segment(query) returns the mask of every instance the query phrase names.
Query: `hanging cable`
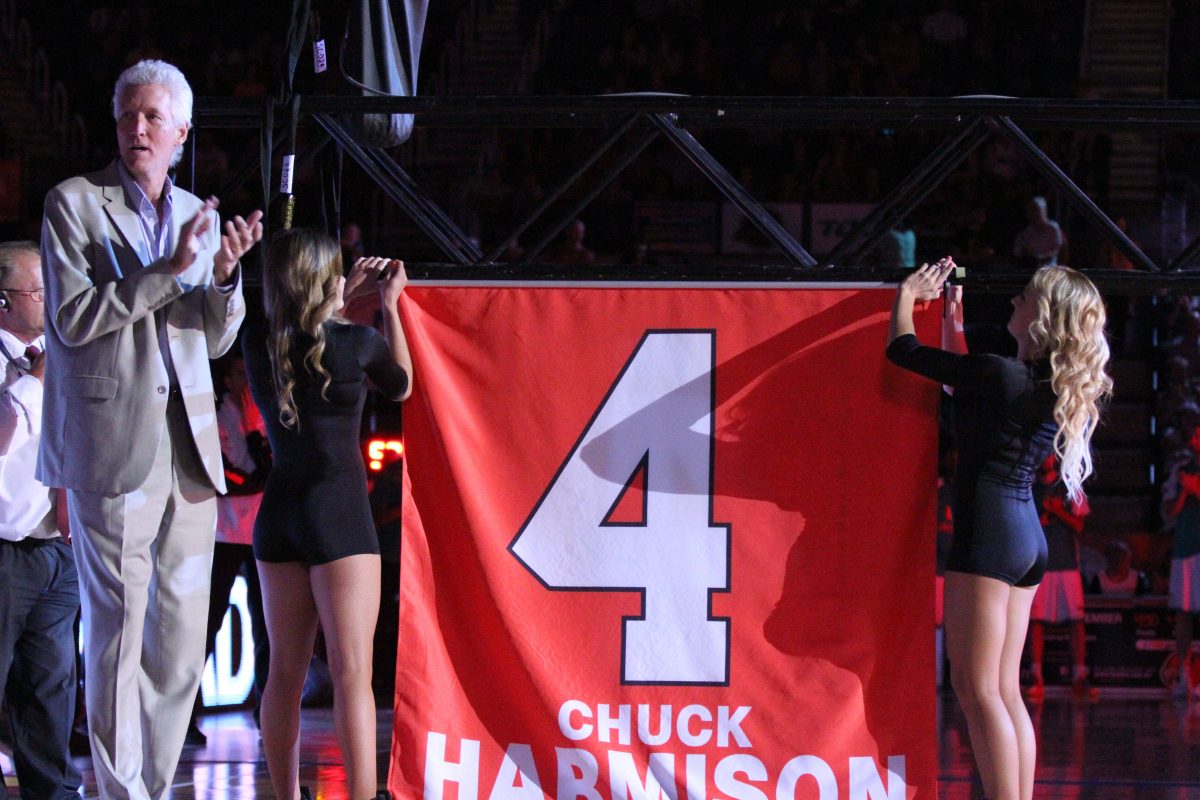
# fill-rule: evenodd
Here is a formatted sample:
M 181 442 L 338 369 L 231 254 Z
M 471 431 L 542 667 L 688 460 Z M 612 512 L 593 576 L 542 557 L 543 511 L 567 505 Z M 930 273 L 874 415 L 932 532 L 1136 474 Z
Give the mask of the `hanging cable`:
M 282 214 L 282 227 L 286 230 L 292 227 L 295 203 L 295 197 L 293 193 L 293 183 L 297 132 L 300 109 L 300 94 L 295 94 L 292 99 L 287 144 L 282 161 L 280 181 L 280 193 L 285 196 Z
M 310 17 L 309 29 L 313 44 L 314 73 L 319 74 L 325 72 L 328 68 L 326 44 L 321 32 L 320 16 L 318 10 L 313 10 Z
M 306 22 L 310 15 L 310 0 L 293 0 L 286 41 L 287 51 L 284 62 L 284 74 L 280 89 L 280 100 L 285 101 L 292 93 L 295 73 L 303 47 L 306 31 Z
M 262 208 L 265 210 L 270 209 L 272 193 L 271 188 L 271 180 L 272 162 L 274 147 L 274 99 L 266 98 L 264 102 L 264 109 L 260 132 L 260 174 L 263 203 Z

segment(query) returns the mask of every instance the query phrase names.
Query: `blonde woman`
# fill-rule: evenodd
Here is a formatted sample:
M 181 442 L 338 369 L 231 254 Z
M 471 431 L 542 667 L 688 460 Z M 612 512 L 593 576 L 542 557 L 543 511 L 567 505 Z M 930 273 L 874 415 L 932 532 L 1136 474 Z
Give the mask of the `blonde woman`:
M 399 401 L 411 392 L 411 361 L 396 306 L 407 279 L 401 262 L 384 259 L 358 259 L 350 273 L 348 292 L 338 242 L 319 233 L 299 229 L 280 233 L 271 243 L 263 284 L 267 325 L 244 336 L 245 361 L 253 397 L 265 420 L 274 460 L 254 529 L 254 551 L 261 582 L 270 648 L 269 672 L 261 704 L 261 732 L 275 797 L 294 799 L 302 797 L 297 776 L 300 698 L 318 626 L 324 630 L 334 688 L 334 718 L 351 800 L 376 798 L 376 711 L 371 686 L 372 644 L 379 600 L 380 566 L 378 542 L 368 502 L 365 469 L 359 448 L 359 432 L 368 379 L 384 394 Z M 369 286 L 371 275 L 379 289 L 385 335 L 338 318 L 347 295 Z
M 972 746 L 986 797 L 995 800 L 1031 800 L 1036 748 L 1034 733 L 1019 687 L 1019 666 L 1035 591 L 1045 569 L 1047 548 L 1031 489 L 1037 467 L 1053 450 L 1061 459 L 1060 474 L 1072 501 L 1083 499 L 1082 483 L 1092 471 L 1090 439 L 1099 417 L 1099 402 L 1112 390 L 1106 369 L 1110 353 L 1104 336 L 1105 310 L 1100 294 L 1085 275 L 1063 266 L 1041 267 L 1012 302 L 1013 310 L 1007 329 L 1017 342 L 1017 358 L 958 354 L 920 345 L 914 334 L 913 305 L 938 298 L 955 264 L 948 258 L 933 265 L 924 265 L 902 281 L 893 307 L 887 356 L 898 365 L 953 388 L 955 438 L 958 451 L 954 506 L 954 537 L 945 573 L 945 625 L 952 683 L 967 720 Z M 956 317 L 961 296 L 957 286 L 950 298 L 950 318 Z

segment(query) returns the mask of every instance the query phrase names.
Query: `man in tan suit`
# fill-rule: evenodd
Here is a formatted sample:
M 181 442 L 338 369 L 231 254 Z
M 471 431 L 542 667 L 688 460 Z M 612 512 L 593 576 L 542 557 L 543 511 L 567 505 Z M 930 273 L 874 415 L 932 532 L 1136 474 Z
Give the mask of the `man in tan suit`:
M 202 669 L 217 491 L 225 491 L 209 363 L 232 346 L 245 312 L 238 259 L 261 238 L 261 213 L 227 222 L 222 236 L 213 198 L 205 202 L 173 185 L 167 171 L 177 162 L 190 126 L 192 93 L 179 69 L 160 61 L 142 61 L 121 73 L 113 95 L 120 158 L 102 171 L 64 181 L 47 194 L 41 244 L 46 301 L 47 370 L 38 478 L 48 486 L 66 487 L 82 594 L 87 710 L 97 783 L 101 798 L 160 800 L 171 786 Z

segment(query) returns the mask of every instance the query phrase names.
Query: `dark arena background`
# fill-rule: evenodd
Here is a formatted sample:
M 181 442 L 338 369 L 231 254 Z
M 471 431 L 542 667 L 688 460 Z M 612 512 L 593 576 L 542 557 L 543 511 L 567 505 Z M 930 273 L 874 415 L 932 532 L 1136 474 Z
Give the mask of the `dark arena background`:
M 1089 510 L 1074 538 L 1087 595 L 1084 628 L 1087 680 L 1077 680 L 1069 626 L 1045 625 L 1039 667 L 1028 650 L 1027 699 L 1039 737 L 1035 798 L 1200 798 L 1200 659 L 1179 660 L 1179 625 L 1167 599 L 1180 470 L 1196 456 L 1192 435 L 1200 426 L 1200 3 L 1193 0 L 791 0 L 441 0 L 150 1 L 0 0 L 0 240 L 38 239 L 46 191 L 69 176 L 98 169 L 115 157 L 112 86 L 121 69 L 145 57 L 179 65 L 196 92 L 193 126 L 173 180 L 201 196 L 218 195 L 223 216 L 265 207 L 267 233 L 292 225 L 319 228 L 340 239 L 344 254 L 402 257 L 414 286 L 514 287 L 810 290 L 889 287 L 918 265 L 950 254 L 964 270 L 966 337 L 973 351 L 1016 352 L 1004 329 L 1010 301 L 1035 268 L 1019 244 L 1036 197 L 1063 233 L 1058 261 L 1086 272 L 1105 295 L 1115 390 L 1095 439 L 1096 471 L 1087 486 Z M 253 711 L 253 636 L 241 577 L 202 683 L 201 709 L 170 795 L 174 799 L 272 797 Z M 395 763 L 397 662 L 409 645 L 401 634 L 400 513 L 405 448 L 399 406 L 369 398 L 361 440 L 384 557 L 384 594 L 376 641 L 380 784 Z M 927 650 L 938 688 L 926 712 L 936 724 L 936 786 L 921 785 L 916 797 L 981 798 L 962 712 L 949 686 L 940 630 L 933 619 L 907 632 Z M 305 691 L 300 781 L 329 800 L 345 797 L 326 666 L 318 647 Z M 885 781 L 820 787 L 820 798 L 902 797 Z M 1141 574 L 1137 594 L 1114 596 L 1102 591 L 1109 568 Z M 472 793 L 461 784 L 449 792 L 463 800 L 530 790 L 522 783 L 492 786 L 493 771 Z M 261 245 L 244 260 L 248 303 L 261 303 Z M 87 798 L 97 796 L 83 732 L 72 739 Z M 15 796 L 9 724 L 0 717 L 0 764 Z M 777 783 L 746 778 L 744 798 L 765 798 Z M 939 416 L 942 456 L 954 448 L 945 408 Z M 531 425 L 508 433 L 515 447 L 543 435 Z M 817 782 L 793 782 L 794 797 L 818 797 Z M 633 800 L 656 800 L 649 783 L 631 787 Z M 536 335 L 571 337 L 569 323 Z M 940 516 L 927 539 L 947 535 Z M 369 307 L 346 311 L 370 324 Z M 919 570 L 934 583 L 933 558 Z

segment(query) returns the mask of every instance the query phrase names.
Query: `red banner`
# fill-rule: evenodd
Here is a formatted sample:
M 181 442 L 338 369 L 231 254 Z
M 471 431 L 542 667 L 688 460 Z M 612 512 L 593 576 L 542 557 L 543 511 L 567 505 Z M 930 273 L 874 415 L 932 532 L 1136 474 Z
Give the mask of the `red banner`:
M 415 393 L 405 408 L 406 460 L 411 483 L 404 507 L 399 651 L 390 788 L 398 798 L 475 800 L 844 799 L 934 797 L 936 776 L 933 631 L 937 386 L 891 367 L 883 357 L 891 289 L 608 286 L 410 286 L 404 294 L 402 311 L 416 366 Z M 923 329 L 936 331 L 934 313 L 918 316 Z

